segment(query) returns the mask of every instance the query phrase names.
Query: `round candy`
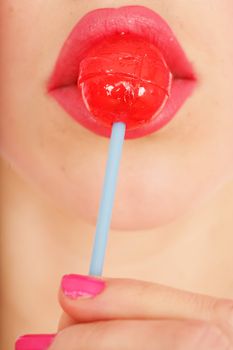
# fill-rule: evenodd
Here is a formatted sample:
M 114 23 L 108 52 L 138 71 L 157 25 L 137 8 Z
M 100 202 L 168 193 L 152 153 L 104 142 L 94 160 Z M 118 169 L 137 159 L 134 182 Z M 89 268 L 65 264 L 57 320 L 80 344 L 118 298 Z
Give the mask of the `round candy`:
M 152 44 L 142 39 L 131 34 L 125 34 L 124 33 L 114 35 L 103 40 L 96 44 L 95 47 L 88 51 L 81 63 L 79 72 L 78 85 L 81 90 L 83 99 L 87 108 L 98 122 L 106 126 L 111 127 L 114 122 L 121 121 L 126 123 L 127 129 L 135 129 L 140 125 L 156 117 L 165 104 L 169 96 L 171 84 L 172 75 L 160 51 Z

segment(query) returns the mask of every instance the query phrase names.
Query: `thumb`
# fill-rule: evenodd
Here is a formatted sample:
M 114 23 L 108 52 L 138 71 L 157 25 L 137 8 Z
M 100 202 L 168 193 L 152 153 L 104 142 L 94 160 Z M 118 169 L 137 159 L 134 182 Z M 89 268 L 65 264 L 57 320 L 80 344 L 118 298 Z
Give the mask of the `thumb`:
M 65 275 L 62 279 L 59 294 L 59 301 L 63 309 L 66 314 L 61 321 L 60 326 L 65 327 L 67 322 L 69 324 L 80 322 L 89 322 L 101 320 L 128 319 L 187 319 L 209 321 L 233 330 L 233 301 L 183 291 L 153 283 L 136 280 L 127 279 L 99 278 L 89 276 L 77 275 Z

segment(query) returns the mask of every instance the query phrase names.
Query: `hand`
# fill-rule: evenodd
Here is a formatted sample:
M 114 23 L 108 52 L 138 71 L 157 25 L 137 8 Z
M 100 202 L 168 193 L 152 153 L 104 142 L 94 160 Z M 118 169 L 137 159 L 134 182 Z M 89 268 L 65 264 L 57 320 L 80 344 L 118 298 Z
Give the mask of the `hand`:
M 233 302 L 229 300 L 223 300 L 212 297 L 190 293 L 151 283 L 126 279 L 95 279 L 78 275 L 68 275 L 63 278 L 59 294 L 59 300 L 64 312 L 59 323 L 59 331 L 50 349 L 55 350 L 147 350 L 229 350 L 233 348 Z

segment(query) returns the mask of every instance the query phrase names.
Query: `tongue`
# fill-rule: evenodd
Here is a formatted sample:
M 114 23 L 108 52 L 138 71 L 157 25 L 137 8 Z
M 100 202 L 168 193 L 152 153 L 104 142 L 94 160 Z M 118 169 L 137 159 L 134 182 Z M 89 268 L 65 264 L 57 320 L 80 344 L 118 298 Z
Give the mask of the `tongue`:
M 156 117 L 165 104 L 169 96 L 172 77 L 171 73 L 160 51 L 152 44 L 131 34 L 117 34 L 101 41 L 92 48 L 81 62 L 79 71 L 78 86 L 81 90 L 83 99 L 86 106 L 96 120 L 103 125 L 111 127 L 114 122 L 121 121 L 126 123 L 127 129 L 134 129 Z

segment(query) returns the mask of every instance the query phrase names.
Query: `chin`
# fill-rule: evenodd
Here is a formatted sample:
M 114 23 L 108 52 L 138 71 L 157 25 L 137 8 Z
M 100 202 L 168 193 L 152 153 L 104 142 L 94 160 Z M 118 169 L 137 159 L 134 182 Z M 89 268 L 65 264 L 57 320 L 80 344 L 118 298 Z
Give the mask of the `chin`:
M 141 204 L 137 207 L 135 203 L 130 206 L 116 202 L 114 207 L 114 211 L 111 224 L 111 229 L 118 231 L 138 231 L 149 230 L 159 228 L 165 226 L 178 219 L 188 210 L 187 206 L 178 205 L 174 203 L 170 203 L 169 208 L 168 206 L 164 207 L 161 203 L 154 201 L 153 209 L 148 209 L 152 203 L 147 201 L 139 200 L 138 203 Z M 94 226 L 96 224 L 97 216 L 97 211 L 85 211 L 81 210 L 79 214 L 81 219 Z M 76 215 L 78 214 L 76 210 Z
M 140 194 L 131 195 L 127 196 L 127 194 L 120 191 L 118 191 L 115 202 L 114 207 L 111 225 L 111 230 L 122 231 L 138 231 L 149 230 L 163 227 L 180 218 L 191 208 L 194 200 L 191 198 L 178 198 L 168 194 L 167 195 L 162 193 L 156 197 L 144 196 L 140 196 Z M 87 197 L 73 205 L 72 211 L 84 221 L 91 225 L 95 226 L 98 212 L 98 196 L 94 197 L 92 192 L 92 204 L 87 199 Z
M 113 216 L 111 228 L 118 231 L 138 231 L 149 230 L 158 228 L 163 227 L 180 218 L 185 212 L 188 208 L 181 205 L 175 205 L 175 203 L 170 203 L 165 207 L 158 202 L 154 201 L 144 201 L 139 199 L 137 203 L 139 204 L 138 208 L 135 204 L 130 208 L 126 206 L 121 206 L 116 203 L 115 210 Z M 135 198 L 136 201 L 138 200 Z

